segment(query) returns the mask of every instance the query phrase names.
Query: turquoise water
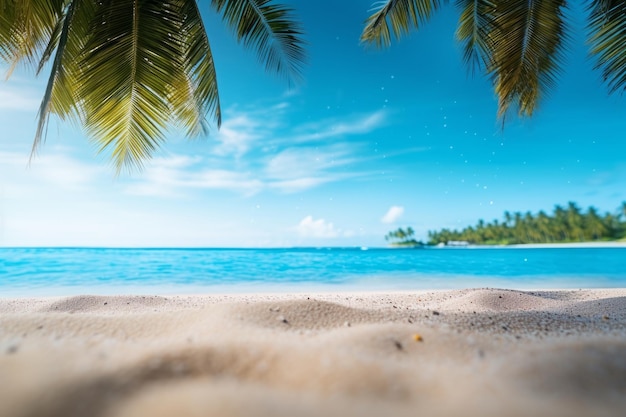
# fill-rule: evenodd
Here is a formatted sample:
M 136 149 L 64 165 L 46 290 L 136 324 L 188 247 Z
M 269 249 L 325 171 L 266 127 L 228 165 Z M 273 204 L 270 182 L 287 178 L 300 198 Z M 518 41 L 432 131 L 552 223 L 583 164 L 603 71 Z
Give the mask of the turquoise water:
M 322 291 L 450 289 L 472 287 L 502 287 L 519 289 L 548 288 L 595 288 L 626 287 L 626 248 L 547 248 L 429 249 L 363 249 L 355 248 L 250 249 L 115 249 L 93 248 L 0 248 L 0 297 L 45 296 L 84 294 L 185 294 L 198 293 Z

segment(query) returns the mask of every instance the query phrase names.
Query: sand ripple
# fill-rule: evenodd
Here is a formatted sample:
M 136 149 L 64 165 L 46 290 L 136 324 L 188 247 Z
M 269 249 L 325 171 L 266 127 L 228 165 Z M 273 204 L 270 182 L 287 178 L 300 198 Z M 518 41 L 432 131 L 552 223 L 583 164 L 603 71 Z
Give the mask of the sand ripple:
M 618 416 L 626 407 L 626 290 L 544 291 L 519 291 L 492 289 L 385 294 L 229 295 L 186 297 L 89 296 L 28 300 L 0 300 L 0 416 L 25 417 L 238 416 L 380 416 L 451 415 L 478 416 Z

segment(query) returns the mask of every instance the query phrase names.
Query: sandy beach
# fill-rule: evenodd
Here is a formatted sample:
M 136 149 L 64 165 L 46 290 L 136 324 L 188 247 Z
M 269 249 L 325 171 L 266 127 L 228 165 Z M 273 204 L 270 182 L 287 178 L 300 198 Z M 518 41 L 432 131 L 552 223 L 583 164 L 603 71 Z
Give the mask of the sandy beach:
M 184 296 L 82 296 L 66 298 L 0 299 L 0 417 L 252 416 L 414 416 L 418 415 L 509 416 L 620 416 L 626 408 L 626 289 L 547 291 L 521 291 L 489 289 L 426 292 Z

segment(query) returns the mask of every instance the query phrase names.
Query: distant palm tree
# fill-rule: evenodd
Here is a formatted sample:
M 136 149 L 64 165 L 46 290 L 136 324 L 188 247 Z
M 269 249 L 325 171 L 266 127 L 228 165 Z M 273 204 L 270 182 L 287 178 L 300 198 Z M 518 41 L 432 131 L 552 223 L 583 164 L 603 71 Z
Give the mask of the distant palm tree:
M 49 115 L 55 114 L 62 119 L 69 118 L 84 126 L 100 151 L 110 150 L 116 169 L 140 167 L 165 140 L 165 132 L 172 124 L 183 129 L 190 138 L 207 132 L 206 114 L 220 126 L 221 116 L 216 70 L 197 0 L 0 0 L 0 60 L 10 65 L 9 74 L 16 65 L 24 61 L 36 67 L 38 74 L 51 59 L 51 68 L 47 86 L 39 111 L 39 122 L 33 146 L 35 152 L 44 138 Z M 211 0 L 211 6 L 232 29 L 237 40 L 256 50 L 259 59 L 269 71 L 277 72 L 291 80 L 299 78 L 304 58 L 302 32 L 290 9 L 269 0 Z
M 583 223 L 585 235 L 585 240 L 596 240 L 608 234 L 609 230 L 605 225 L 599 215 L 597 209 L 593 207 L 589 207 L 588 210 L 587 215 L 583 217 Z
M 557 236 L 557 240 L 562 241 L 566 241 L 570 239 L 570 233 L 567 221 L 567 213 L 562 206 L 556 205 L 554 210 L 555 226 L 554 230 Z
M 526 234 L 522 216 L 521 212 L 515 212 L 514 215 L 514 236 L 517 243 L 521 243 L 525 242 Z
M 584 241 L 583 230 L 583 220 L 580 209 L 575 202 L 569 202 L 567 210 L 567 221 L 570 231 L 570 235 L 574 240 Z
M 550 220 L 549 216 L 542 210 L 538 212 L 536 219 L 536 223 L 539 234 L 542 236 L 542 242 L 550 242 L 555 240 L 551 233 L 550 226 L 551 218 Z
M 512 105 L 516 106 L 520 116 L 531 116 L 535 110 L 539 101 L 555 83 L 563 60 L 565 46 L 569 37 L 565 12 L 568 2 L 564 0 L 457 0 L 460 16 L 456 37 L 463 44 L 465 61 L 472 68 L 486 72 L 491 78 L 498 101 L 498 116 L 503 118 Z M 588 0 L 588 25 L 590 32 L 588 40 L 593 54 L 597 57 L 597 68 L 602 70 L 602 75 L 611 92 L 624 91 L 626 86 L 626 0 Z M 386 0 L 375 4 L 380 4 L 366 22 L 361 38 L 362 42 L 379 46 L 390 46 L 392 34 L 398 38 L 413 29 L 421 27 L 448 0 Z
M 622 227 L 618 227 L 619 232 L 618 232 L 622 238 L 626 238 L 626 201 L 623 201 L 619 209 L 619 212 L 617 218 L 618 222 L 623 219 L 624 222 L 619 224 Z
M 513 217 L 509 211 L 505 211 L 504 213 L 505 223 L 506 226 L 511 226 Z

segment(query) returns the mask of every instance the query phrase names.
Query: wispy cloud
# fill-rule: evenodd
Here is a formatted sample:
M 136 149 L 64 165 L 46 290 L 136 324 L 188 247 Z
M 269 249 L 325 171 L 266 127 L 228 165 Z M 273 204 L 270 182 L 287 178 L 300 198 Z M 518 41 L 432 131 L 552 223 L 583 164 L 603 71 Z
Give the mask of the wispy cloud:
M 323 171 L 352 164 L 356 161 L 354 154 L 357 150 L 358 146 L 351 144 L 343 143 L 314 147 L 292 147 L 282 150 L 276 155 L 270 158 L 267 164 L 266 171 L 267 175 L 271 178 L 282 178 L 305 177 Z
M 340 172 L 339 169 L 358 163 L 358 157 L 354 156 L 359 152 L 358 145 L 345 143 L 314 147 L 293 147 L 285 149 L 269 159 L 266 165 L 264 174 L 268 181 L 268 187 L 285 192 L 296 192 L 324 184 L 358 176 L 357 172 Z
M 347 120 L 329 119 L 307 124 L 297 129 L 298 133 L 291 139 L 295 142 L 304 142 L 319 141 L 328 138 L 369 133 L 383 125 L 386 119 L 386 113 L 383 109 L 375 112 L 352 117 Z
M 39 106 L 41 98 L 36 95 L 31 89 L 15 89 L 17 88 L 7 86 L 6 84 L 0 83 L 0 110 L 7 111 L 15 111 L 36 112 Z
M 285 193 L 293 193 L 313 188 L 323 184 L 340 180 L 336 177 L 326 176 L 328 177 L 307 177 L 291 179 L 279 180 L 272 181 L 267 184 L 268 188 L 278 190 Z
M 299 88 L 293 87 L 288 89 L 282 94 L 283 99 L 284 98 L 290 98 L 299 95 L 301 91 L 300 90 Z
M 387 224 L 395 223 L 396 222 L 401 218 L 404 213 L 404 207 L 400 206 L 391 206 L 382 218 L 381 217 L 381 222 Z
M 259 121 L 251 118 L 248 115 L 242 114 L 235 117 L 226 119 L 217 133 L 215 138 L 219 143 L 214 150 L 215 154 L 220 156 L 233 155 L 239 157 L 245 154 L 250 148 L 253 141 L 263 136 L 259 133 L 261 126 Z
M 26 179 L 35 179 L 40 183 L 45 183 L 61 189 L 69 189 L 78 190 L 87 187 L 97 179 L 106 177 L 107 172 L 106 168 L 96 164 L 89 164 L 80 161 L 65 152 L 62 153 L 58 151 L 36 157 L 29 163 L 28 155 L 16 152 L 0 151 L 0 170 L 6 179 L 11 176 L 17 183 Z
M 39 105 L 41 101 L 41 97 L 38 92 L 33 89 L 30 85 L 26 85 L 26 81 L 20 80 L 16 77 L 13 77 L 10 81 L 6 82 L 0 81 L 0 110 L 6 111 L 29 112 L 35 112 L 39 109 Z
M 209 160 L 199 157 L 192 158 L 180 155 L 173 155 L 168 158 L 159 158 L 155 160 L 142 173 L 138 174 L 138 179 L 131 182 L 126 188 L 127 193 L 135 195 L 169 197 L 180 197 L 190 190 L 207 189 L 218 189 L 227 190 L 250 196 L 265 190 L 275 190 L 287 193 L 297 192 L 316 187 L 323 184 L 337 181 L 358 175 L 353 173 L 336 173 L 326 170 L 327 165 L 313 166 L 302 165 L 296 172 L 288 169 L 295 160 L 280 157 L 280 162 L 271 160 L 264 169 L 254 171 L 250 169 L 245 170 L 219 169 L 201 169 Z
M 618 166 L 611 169 L 606 169 L 598 172 L 594 172 L 592 175 L 587 178 L 587 184 L 596 187 L 603 187 L 623 183 L 624 178 L 626 178 L 626 164 L 624 165 Z
M 203 165 L 204 159 L 200 157 L 191 157 L 180 155 L 156 158 L 147 169 L 140 175 L 139 180 L 130 184 L 126 189 L 129 194 L 168 197 L 179 197 L 185 190 L 194 189 L 224 189 L 249 194 L 253 194 L 259 191 L 263 186 L 262 182 L 252 177 L 249 173 L 220 169 L 203 169 L 198 167 Z
M 363 160 L 361 154 L 362 144 L 357 140 L 342 140 L 338 138 L 332 141 L 318 140 L 315 144 L 308 140 L 293 140 L 294 136 L 303 139 L 302 133 L 325 124 L 328 130 L 320 133 L 324 138 L 349 134 L 354 135 L 366 133 L 380 125 L 384 119 L 384 113 L 380 112 L 348 118 L 345 122 L 334 120 L 332 125 L 324 121 L 289 128 L 282 118 L 288 117 L 289 103 L 280 103 L 242 111 L 229 109 L 230 116 L 224 123 L 220 132 L 215 137 L 218 143 L 210 152 L 197 156 L 171 155 L 153 160 L 139 178 L 127 187 L 127 192 L 133 194 L 178 197 L 192 189 L 224 189 L 247 195 L 253 195 L 264 190 L 273 190 L 286 193 L 298 192 L 322 185 L 364 175 L 357 167 Z M 203 168 L 210 165 L 211 169 Z

